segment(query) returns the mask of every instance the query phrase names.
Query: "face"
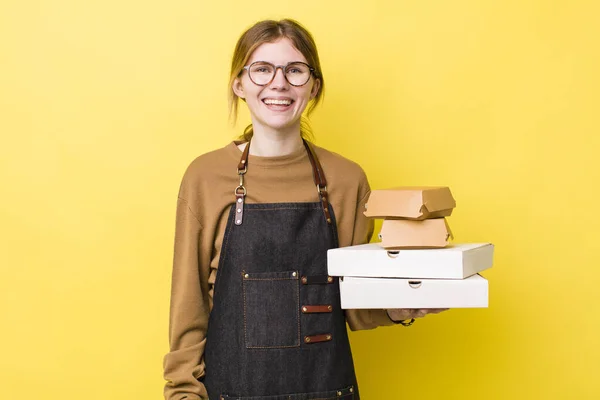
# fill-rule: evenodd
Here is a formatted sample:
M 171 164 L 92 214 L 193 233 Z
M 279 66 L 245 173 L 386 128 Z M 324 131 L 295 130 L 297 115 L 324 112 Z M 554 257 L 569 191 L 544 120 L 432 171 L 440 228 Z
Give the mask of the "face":
M 283 132 L 300 130 L 300 117 L 311 99 L 315 97 L 319 89 L 320 81 L 312 76 L 304 86 L 292 86 L 286 80 L 282 69 L 277 69 L 274 79 L 265 86 L 256 85 L 250 79 L 246 70 L 233 82 L 233 91 L 239 97 L 245 100 L 250 111 L 255 133 L 263 129 L 269 129 Z M 246 64 L 249 65 L 256 61 L 266 61 L 276 65 L 285 65 L 290 62 L 300 61 L 306 63 L 305 57 L 295 48 L 290 40 L 285 37 L 275 42 L 262 44 L 255 50 Z

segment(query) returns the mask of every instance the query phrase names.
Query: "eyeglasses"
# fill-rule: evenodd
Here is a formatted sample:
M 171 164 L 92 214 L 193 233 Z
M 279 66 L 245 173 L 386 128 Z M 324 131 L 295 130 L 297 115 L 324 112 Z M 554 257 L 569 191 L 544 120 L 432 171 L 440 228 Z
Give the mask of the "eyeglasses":
M 242 68 L 248 72 L 249 77 L 254 84 L 261 86 L 267 86 L 274 78 L 278 69 L 281 69 L 288 83 L 293 86 L 303 86 L 308 82 L 315 69 L 303 62 L 291 62 L 285 65 L 275 65 L 271 63 L 263 61 L 256 61 L 249 65 Z

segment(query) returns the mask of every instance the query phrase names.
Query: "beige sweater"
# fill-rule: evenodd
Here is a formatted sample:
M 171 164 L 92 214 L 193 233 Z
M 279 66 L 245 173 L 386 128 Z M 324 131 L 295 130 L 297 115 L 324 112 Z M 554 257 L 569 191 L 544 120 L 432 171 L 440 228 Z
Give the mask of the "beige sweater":
M 208 398 L 205 387 L 198 379 L 205 375 L 205 367 L 203 358 L 209 314 L 213 303 L 213 287 L 216 277 L 222 242 L 229 210 L 235 199 L 234 190 L 239 183 L 236 169 L 242 154 L 234 141 L 225 147 L 203 155 L 194 160 L 185 172 L 180 188 L 177 207 L 170 315 L 170 352 L 164 357 L 165 396 L 167 400 L 195 400 Z M 327 188 L 336 219 L 340 247 L 368 243 L 373 232 L 373 223 L 363 215 L 364 205 L 370 191 L 366 176 L 359 165 L 336 154 L 315 146 L 315 151 L 323 168 L 328 183 Z M 306 150 L 303 148 L 289 155 L 274 157 L 249 156 L 245 184 L 247 191 L 246 203 L 305 202 L 315 202 L 319 200 Z M 393 325 L 385 310 L 346 310 L 346 318 L 351 330 L 371 329 L 381 325 Z

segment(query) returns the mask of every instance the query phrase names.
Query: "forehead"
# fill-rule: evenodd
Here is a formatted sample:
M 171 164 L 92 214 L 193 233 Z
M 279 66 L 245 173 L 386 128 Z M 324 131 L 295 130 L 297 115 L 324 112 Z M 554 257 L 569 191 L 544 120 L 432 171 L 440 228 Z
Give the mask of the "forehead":
M 307 62 L 306 59 L 298 49 L 294 47 L 294 46 L 290 40 L 286 38 L 281 38 L 277 42 L 265 43 L 256 48 L 249 59 L 248 64 L 257 61 L 267 61 L 274 64 L 283 65 L 289 62 L 298 61 Z

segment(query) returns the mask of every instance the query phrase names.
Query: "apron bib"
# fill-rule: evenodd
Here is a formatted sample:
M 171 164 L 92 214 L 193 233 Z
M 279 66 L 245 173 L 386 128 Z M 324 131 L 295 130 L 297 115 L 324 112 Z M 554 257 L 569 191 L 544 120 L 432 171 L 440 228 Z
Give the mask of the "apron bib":
M 314 152 L 308 143 L 304 142 L 312 167 L 320 201 L 312 203 L 281 203 L 245 204 L 246 189 L 243 185 L 243 176 L 247 170 L 249 143 L 244 151 L 238 170 L 240 185 L 235 189 L 236 200 L 229 213 L 214 290 L 213 305 L 209 320 L 205 353 L 206 374 L 203 380 L 211 400 L 223 399 L 248 400 L 323 400 L 330 399 L 359 400 L 358 391 L 344 315 L 340 305 L 338 278 L 327 276 L 327 249 L 338 247 L 337 231 L 333 209 L 328 202 L 325 177 Z

